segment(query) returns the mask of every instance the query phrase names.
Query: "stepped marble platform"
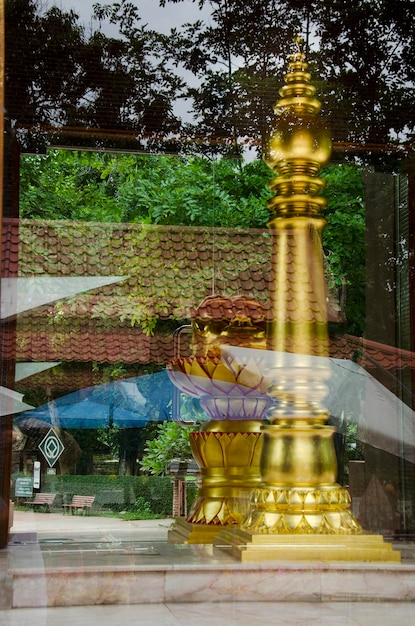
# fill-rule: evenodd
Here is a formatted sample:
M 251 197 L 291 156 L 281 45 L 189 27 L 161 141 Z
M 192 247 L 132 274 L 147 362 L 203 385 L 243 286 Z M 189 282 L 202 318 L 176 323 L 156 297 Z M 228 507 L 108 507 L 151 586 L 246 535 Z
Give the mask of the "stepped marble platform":
M 53 514 L 46 518 L 49 528 L 40 527 L 40 514 L 34 514 L 33 521 L 38 523 L 38 529 L 12 530 L 8 548 L 0 552 L 0 608 L 42 607 L 166 603 L 215 602 L 256 602 L 269 601 L 300 602 L 415 601 L 415 544 L 401 542 L 393 547 L 401 552 L 401 563 L 329 562 L 305 562 L 280 560 L 257 563 L 240 563 L 225 551 L 218 554 L 211 545 L 168 544 L 167 535 L 173 520 L 157 520 L 129 523 L 118 520 L 103 522 L 97 518 L 67 518 L 72 527 L 63 527 L 63 521 Z

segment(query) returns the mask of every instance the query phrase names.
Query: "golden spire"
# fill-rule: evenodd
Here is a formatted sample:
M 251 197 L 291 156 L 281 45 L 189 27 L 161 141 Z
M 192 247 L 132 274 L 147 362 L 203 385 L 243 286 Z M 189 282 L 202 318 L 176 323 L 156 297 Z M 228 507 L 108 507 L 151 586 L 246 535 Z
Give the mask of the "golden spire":
M 266 144 L 264 159 L 267 164 L 276 174 L 269 184 L 275 195 L 267 204 L 273 216 L 268 225 L 273 234 L 273 251 L 272 268 L 275 279 L 271 293 L 273 304 L 273 328 L 270 339 L 270 347 L 277 352 L 292 352 L 322 356 L 327 355 L 327 309 L 321 240 L 321 233 L 326 223 L 322 215 L 327 200 L 319 195 L 325 184 L 324 180 L 317 177 L 320 170 L 329 160 L 331 153 L 331 138 L 327 126 L 317 115 L 321 106 L 320 101 L 314 97 L 315 87 L 311 85 L 300 38 L 296 38 L 284 84 L 279 93 L 281 97 L 273 108 L 279 116 Z
M 327 425 L 328 414 L 322 403 L 327 392 L 326 381 L 330 374 L 328 357 L 327 306 L 321 240 L 321 232 L 326 223 L 321 213 L 327 201 L 318 195 L 325 182 L 316 176 L 331 155 L 331 141 L 328 129 L 318 116 L 320 102 L 314 97 L 315 89 L 311 84 L 300 40 L 296 39 L 295 46 L 275 110 L 279 117 L 267 145 L 265 160 L 277 175 L 269 185 L 276 195 L 267 203 L 273 215 L 268 225 L 273 237 L 272 271 L 274 280 L 271 294 L 273 313 L 273 325 L 270 340 L 272 352 L 268 392 L 273 404 L 267 415 L 268 422 L 263 427 L 263 445 L 260 465 L 262 486 L 253 497 L 251 511 L 242 526 L 263 533 L 288 534 L 355 534 L 361 530 L 350 510 L 350 496 L 336 481 L 337 468 L 333 439 L 334 428 Z

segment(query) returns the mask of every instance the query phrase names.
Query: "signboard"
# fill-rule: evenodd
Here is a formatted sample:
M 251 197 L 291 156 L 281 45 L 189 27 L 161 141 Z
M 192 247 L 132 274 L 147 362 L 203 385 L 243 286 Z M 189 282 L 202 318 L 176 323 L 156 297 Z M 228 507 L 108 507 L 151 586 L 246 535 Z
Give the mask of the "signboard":
M 51 468 L 52 468 L 65 449 L 64 446 L 57 435 L 52 428 L 50 429 L 46 436 L 39 445 L 39 448 Z
M 15 484 L 15 497 L 33 497 L 33 482 L 31 477 L 17 477 Z

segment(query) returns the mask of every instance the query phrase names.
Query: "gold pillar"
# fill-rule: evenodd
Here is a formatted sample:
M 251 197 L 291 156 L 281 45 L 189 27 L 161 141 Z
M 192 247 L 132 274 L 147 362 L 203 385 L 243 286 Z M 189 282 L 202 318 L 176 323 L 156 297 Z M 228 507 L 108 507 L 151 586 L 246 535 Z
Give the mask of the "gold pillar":
M 273 216 L 268 225 L 273 236 L 273 269 L 275 284 L 272 292 L 273 322 L 270 338 L 273 361 L 268 375 L 270 382 L 268 393 L 274 403 L 262 428 L 263 442 L 260 463 L 261 487 L 254 490 L 248 514 L 239 529 L 222 531 L 214 542 L 217 548 L 230 550 L 238 558 L 245 561 L 272 560 L 277 558 L 292 559 L 396 561 L 401 557 L 381 537 L 364 535 L 352 513 L 349 492 L 336 483 L 337 469 L 333 439 L 334 429 L 327 425 L 328 415 L 322 403 L 327 392 L 326 381 L 329 375 L 328 352 L 327 310 L 321 240 L 321 233 L 326 223 L 321 213 L 327 201 L 319 195 L 325 182 L 316 176 L 331 156 L 331 139 L 328 129 L 318 116 L 321 104 L 315 97 L 301 45 L 301 40 L 297 39 L 275 111 L 279 117 L 275 130 L 271 133 L 266 149 L 265 160 L 277 175 L 269 184 L 275 195 L 268 204 Z

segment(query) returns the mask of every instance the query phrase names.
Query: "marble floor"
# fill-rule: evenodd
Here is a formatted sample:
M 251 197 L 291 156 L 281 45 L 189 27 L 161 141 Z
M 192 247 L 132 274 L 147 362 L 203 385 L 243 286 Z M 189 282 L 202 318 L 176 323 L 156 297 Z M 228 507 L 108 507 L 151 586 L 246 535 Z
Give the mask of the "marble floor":
M 415 626 L 415 603 L 376 603 L 372 602 L 344 603 L 309 603 L 305 602 L 295 603 L 286 602 L 282 603 L 238 603 L 233 604 L 201 604 L 167 604 L 124 606 L 98 606 L 31 609 L 16 609 L 0 611 L 0 626 L 91 626 L 99 623 L 99 626 L 124 626 L 129 623 L 138 626 L 257 626 L 280 624 L 284 626 L 298 625 L 306 623 L 328 626 L 346 625 L 351 626 Z
M 170 547 L 164 542 L 171 520 L 153 520 L 127 523 L 121 520 L 89 517 L 74 518 L 57 514 L 44 514 L 29 512 L 16 512 L 9 548 L 0 552 L 0 577 L 12 563 L 17 569 L 37 566 L 36 558 L 40 563 L 40 571 L 48 564 L 57 572 L 55 560 L 64 558 L 67 565 L 76 554 L 99 566 L 103 558 L 110 555 L 114 565 L 133 556 L 120 553 L 118 543 L 125 544 L 129 538 L 138 542 L 139 547 L 150 539 L 153 546 L 164 545 L 165 554 L 141 553 L 140 561 L 149 565 L 143 583 L 151 586 L 151 571 L 157 568 L 157 560 L 162 560 L 174 567 L 181 568 L 184 564 L 190 568 L 186 581 L 196 593 L 173 603 L 167 598 L 158 602 L 137 604 L 121 603 L 78 606 L 35 606 L 11 609 L 0 603 L 0 626 L 123 626 L 130 624 L 141 626 L 249 626 L 309 624 L 359 626 L 415 626 L 415 601 L 409 603 L 404 595 L 397 601 L 399 592 L 391 594 L 388 602 L 381 592 L 375 601 L 367 602 L 364 597 L 359 601 L 345 601 L 340 597 L 334 602 L 332 596 L 323 601 L 309 601 L 308 593 L 300 602 L 301 591 L 307 591 L 306 578 L 295 584 L 297 601 L 293 602 L 292 593 L 279 594 L 280 601 L 274 603 L 275 581 L 264 579 L 255 592 L 260 598 L 263 585 L 272 585 L 267 601 L 256 601 L 257 596 L 244 599 L 239 595 L 237 603 L 228 600 L 218 601 L 217 588 L 209 583 L 210 595 L 197 599 L 197 585 L 191 585 L 194 574 L 194 566 L 201 556 L 196 548 L 192 553 L 184 546 Z M 403 570 L 403 582 L 408 586 L 410 577 L 415 590 L 415 544 L 408 544 L 403 551 Z M 347 589 L 347 570 L 352 573 L 356 565 L 344 566 L 338 581 L 339 589 Z M 361 585 L 365 585 L 370 574 L 370 566 L 362 572 Z M 103 544 L 102 550 L 90 550 L 92 535 L 96 546 Z M 71 550 L 69 540 L 76 539 L 77 549 Z M 229 567 L 225 559 L 220 562 L 223 568 Z M 216 567 L 213 559 L 206 569 Z M 20 593 L 28 593 L 23 586 Z

